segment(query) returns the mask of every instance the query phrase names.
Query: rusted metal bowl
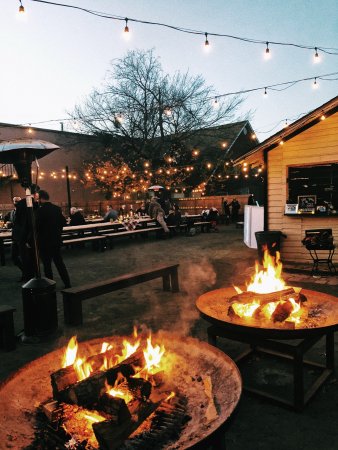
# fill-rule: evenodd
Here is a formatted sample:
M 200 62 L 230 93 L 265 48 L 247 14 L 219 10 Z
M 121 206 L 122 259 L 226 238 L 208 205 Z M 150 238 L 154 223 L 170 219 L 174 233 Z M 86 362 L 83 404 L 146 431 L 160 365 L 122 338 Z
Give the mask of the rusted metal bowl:
M 167 350 L 177 355 L 184 364 L 175 373 L 175 382 L 180 391 L 188 398 L 188 412 L 192 417 L 173 446 L 167 448 L 187 449 L 204 448 L 213 436 L 220 431 L 233 412 L 240 398 L 242 387 L 242 382 L 240 374 L 236 365 L 229 357 L 219 350 L 205 343 L 192 338 L 176 337 L 169 333 L 159 333 L 154 336 L 154 340 L 162 342 Z M 52 397 L 50 374 L 59 368 L 64 349 L 58 349 L 24 366 L 0 385 L 0 441 L 4 448 L 22 449 L 29 445 L 34 439 L 34 429 L 36 414 L 36 406 Z M 214 402 L 217 410 L 217 418 L 209 423 L 205 420 L 205 410 L 200 407 L 201 399 L 205 393 L 202 382 L 198 383 L 203 391 L 199 393 L 196 389 L 196 381 L 192 389 L 192 379 L 198 375 L 203 378 L 207 376 L 211 379 Z M 121 342 L 123 337 L 110 336 L 104 338 L 91 340 L 80 344 L 99 349 L 103 341 L 113 342 Z
M 304 338 L 317 335 L 322 335 L 330 331 L 334 331 L 338 329 L 338 298 L 333 296 L 312 290 L 302 289 L 301 293 L 305 295 L 307 300 L 304 304 L 304 308 L 307 308 L 309 319 L 296 324 L 294 329 L 290 329 L 279 323 L 275 323 L 269 320 L 260 320 L 252 318 L 233 318 L 228 315 L 228 311 L 231 298 L 237 294 L 233 287 L 229 287 L 207 292 L 199 297 L 196 302 L 196 306 L 200 312 L 201 316 L 211 323 L 222 327 L 230 331 L 239 332 L 272 339 L 287 339 Z

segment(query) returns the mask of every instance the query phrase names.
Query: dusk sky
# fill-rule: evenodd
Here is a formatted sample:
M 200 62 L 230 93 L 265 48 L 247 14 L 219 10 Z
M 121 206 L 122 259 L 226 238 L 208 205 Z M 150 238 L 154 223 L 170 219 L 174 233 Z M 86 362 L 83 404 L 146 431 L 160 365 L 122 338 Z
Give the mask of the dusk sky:
M 193 75 L 202 74 L 207 83 L 214 86 L 219 94 L 338 72 L 338 55 L 320 54 L 321 63 L 314 64 L 314 50 L 270 45 L 272 59 L 264 60 L 265 46 L 218 37 L 210 37 L 211 51 L 207 53 L 203 50 L 204 36 L 188 35 L 156 26 L 129 23 L 131 38 L 127 43 L 123 37 L 124 23 L 93 16 L 80 11 L 23 0 L 25 15 L 18 15 L 19 0 L 0 0 L 1 69 L 0 74 L 0 123 L 26 124 L 54 120 L 58 121 L 34 125 L 49 128 L 60 128 L 58 120 L 65 119 L 76 103 L 80 103 L 93 87 L 99 87 L 112 60 L 121 57 L 130 49 L 155 49 L 166 72 L 188 71 Z M 223 33 L 267 41 L 277 41 L 321 47 L 331 47 L 338 54 L 338 11 L 337 0 L 314 1 L 310 0 L 236 0 L 202 0 L 63 0 L 64 3 L 121 16 L 165 23 L 208 32 Z M 269 92 L 268 98 L 263 99 L 263 91 L 247 94 L 238 116 L 243 116 L 250 110 L 252 114 L 251 122 L 261 141 L 282 128 L 285 118 L 294 119 L 337 95 L 338 81 L 318 81 L 319 89 L 312 89 L 313 79 L 279 92 Z

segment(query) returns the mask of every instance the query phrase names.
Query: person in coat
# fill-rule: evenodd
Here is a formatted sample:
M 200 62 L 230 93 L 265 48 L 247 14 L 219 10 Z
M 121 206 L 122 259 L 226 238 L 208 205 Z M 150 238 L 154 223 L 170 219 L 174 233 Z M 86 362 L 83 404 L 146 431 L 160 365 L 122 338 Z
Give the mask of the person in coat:
M 61 208 L 53 204 L 49 200 L 49 194 L 43 190 L 39 190 L 39 200 L 40 206 L 36 212 L 36 221 L 37 237 L 40 256 L 44 267 L 45 276 L 50 279 L 53 279 L 52 262 L 53 261 L 64 284 L 65 288 L 69 288 L 71 286 L 68 272 L 62 258 L 61 252 L 62 240 L 62 229 L 66 224 L 66 220 L 62 213 Z

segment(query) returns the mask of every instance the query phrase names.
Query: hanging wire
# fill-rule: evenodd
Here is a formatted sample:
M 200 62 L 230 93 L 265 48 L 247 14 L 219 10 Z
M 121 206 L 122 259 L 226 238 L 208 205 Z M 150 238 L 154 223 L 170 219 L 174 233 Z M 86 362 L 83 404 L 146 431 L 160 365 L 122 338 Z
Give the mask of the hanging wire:
M 332 47 L 327 47 L 315 45 L 306 45 L 287 42 L 273 41 L 265 39 L 261 40 L 220 33 L 208 32 L 208 36 L 223 37 L 244 42 L 255 44 L 261 44 L 266 45 L 267 41 L 271 45 L 287 46 L 292 47 L 309 50 L 321 51 L 321 52 L 332 55 L 338 55 L 338 48 Z M 85 8 L 79 6 L 66 4 L 44 0 L 31 0 L 31 1 L 48 5 L 63 7 L 77 10 L 96 16 L 107 19 L 119 21 L 125 21 L 125 16 L 114 15 Z M 205 35 L 205 31 L 192 29 L 168 24 L 165 23 L 138 19 L 128 17 L 128 21 L 131 22 L 162 27 L 187 34 L 200 35 Z

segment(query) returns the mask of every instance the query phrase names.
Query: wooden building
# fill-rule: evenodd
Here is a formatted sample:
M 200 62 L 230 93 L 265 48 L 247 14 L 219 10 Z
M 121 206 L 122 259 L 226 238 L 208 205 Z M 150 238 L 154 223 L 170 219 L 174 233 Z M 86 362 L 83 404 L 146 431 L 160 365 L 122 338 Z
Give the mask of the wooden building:
M 338 245 L 338 97 L 335 97 L 282 130 L 267 139 L 241 158 L 237 158 L 236 164 L 245 164 L 259 168 L 265 172 L 265 231 L 279 230 L 287 235 L 287 239 L 282 240 L 281 252 L 284 261 L 295 262 L 310 262 L 310 254 L 301 243 L 305 235 L 305 230 L 331 228 L 334 236 L 336 245 Z M 338 255 L 336 254 L 333 260 L 337 263 Z

